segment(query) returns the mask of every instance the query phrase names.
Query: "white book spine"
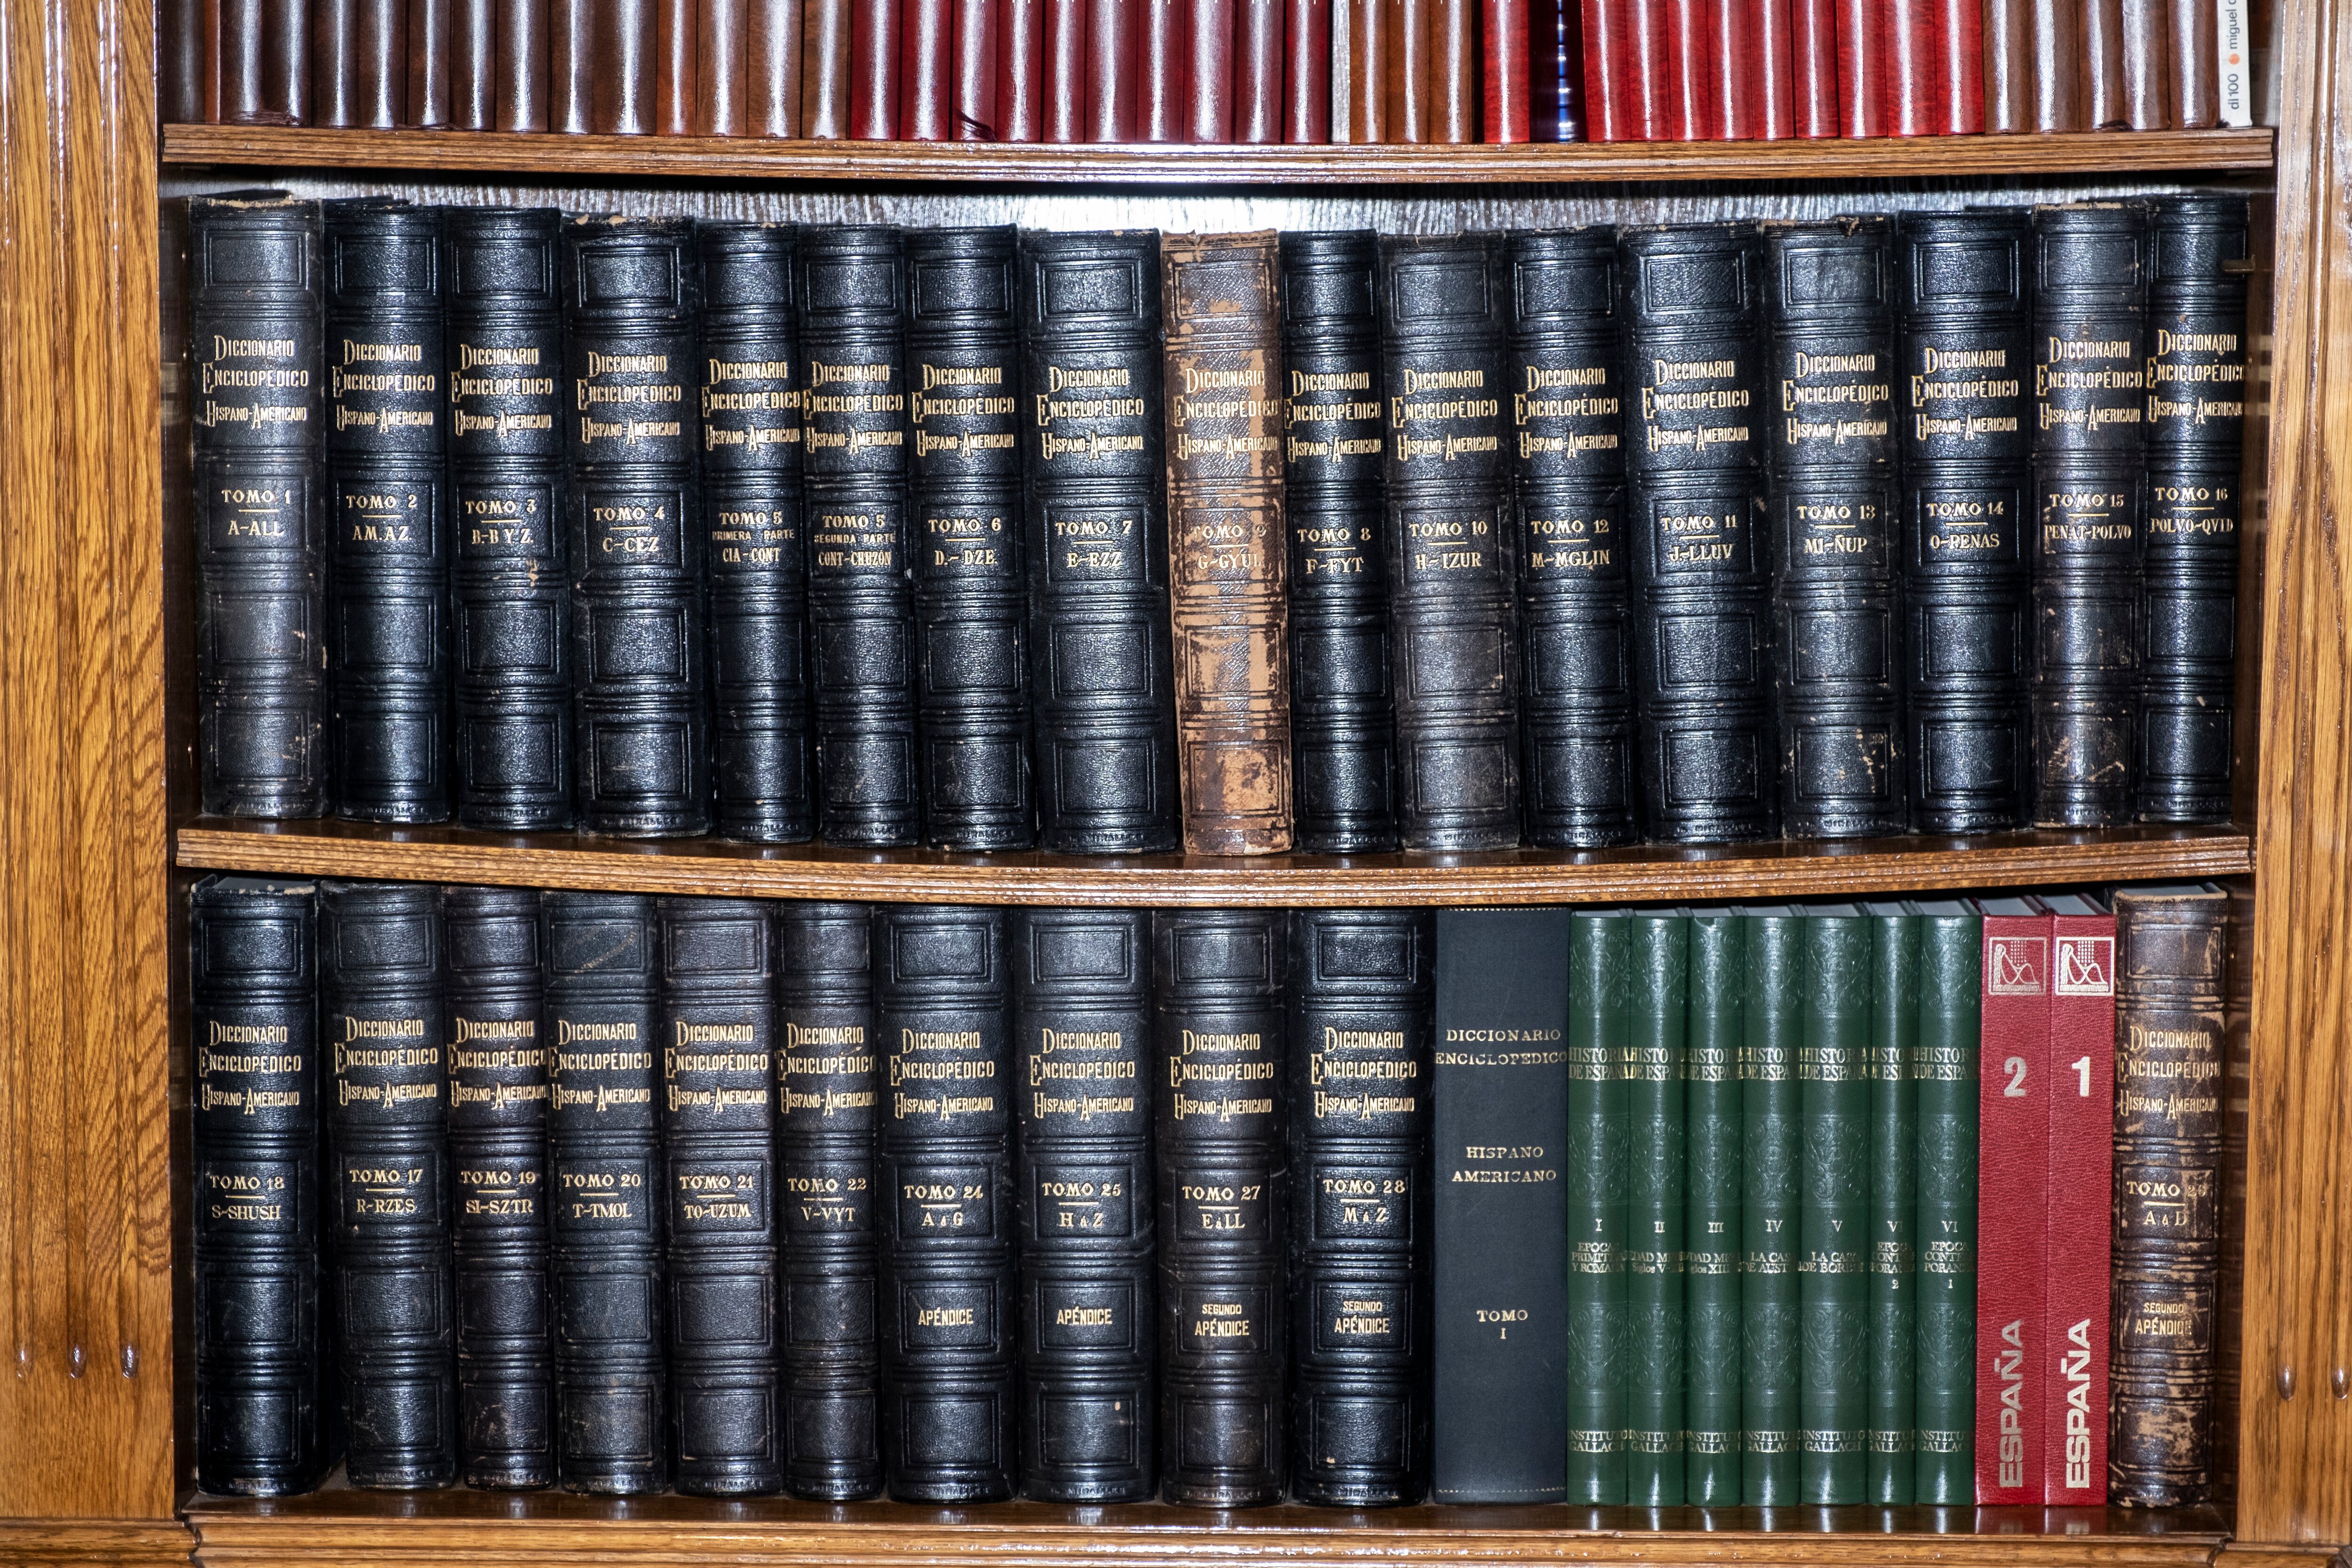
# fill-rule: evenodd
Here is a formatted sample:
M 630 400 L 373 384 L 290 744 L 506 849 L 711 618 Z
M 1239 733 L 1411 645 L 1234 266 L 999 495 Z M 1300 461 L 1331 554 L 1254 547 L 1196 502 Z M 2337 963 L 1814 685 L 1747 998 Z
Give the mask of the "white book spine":
M 2224 126 L 2242 127 L 2252 125 L 2252 55 L 2248 0 L 2213 0 L 2216 7 L 2217 77 L 2220 122 Z

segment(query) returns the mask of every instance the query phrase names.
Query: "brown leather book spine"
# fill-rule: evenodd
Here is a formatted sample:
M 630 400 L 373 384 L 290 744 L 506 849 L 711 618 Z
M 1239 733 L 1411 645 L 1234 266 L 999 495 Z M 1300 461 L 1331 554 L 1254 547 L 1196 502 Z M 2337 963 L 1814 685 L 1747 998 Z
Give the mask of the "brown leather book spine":
M 810 139 L 840 140 L 850 136 L 850 0 L 803 0 L 802 55 L 802 108 L 803 134 Z
M 851 137 L 857 140 L 893 141 L 899 136 L 901 7 L 898 0 L 852 0 L 850 6 L 850 56 L 849 86 Z
M 1482 140 L 1478 15 L 1480 0 L 1434 0 L 1431 24 L 1431 141 L 1444 144 L 1475 144 Z
M 210 123 L 249 124 L 269 123 L 270 106 L 266 91 L 261 0 L 207 0 L 207 59 L 203 85 L 205 92 L 205 117 Z
M 1140 140 L 1154 143 L 1181 142 L 1190 140 L 1188 104 L 1190 0 L 1135 0 L 1139 12 L 1139 104 Z
M 1433 119 L 1433 15 L 1436 0 L 1383 0 L 1381 10 L 1386 44 L 1382 81 L 1386 105 L 1386 141 L 1419 144 L 1432 141 Z
M 696 102 L 698 95 L 696 12 L 698 0 L 656 0 L 656 48 L 654 133 L 674 136 L 692 135 Z
M 456 130 L 487 131 L 498 128 L 497 0 L 455 0 L 451 9 L 449 35 L 449 125 Z
M 258 7 L 247 7 L 247 14 L 257 20 L 252 49 L 258 63 L 258 112 L 241 123 L 305 126 L 313 123 L 311 32 L 307 0 L 262 0 Z
M 595 54 L 592 0 L 548 0 L 551 15 L 551 98 L 549 129 L 561 132 L 586 132 L 593 127 Z
M 2038 132 L 2079 131 L 2087 128 L 2084 81 L 2082 6 L 2085 0 L 2021 0 L 2031 7 L 2028 14 L 2031 68 L 2032 130 Z
M 1386 89 L 1391 29 L 1383 18 L 1402 0 L 1350 0 L 1348 110 L 1349 141 L 1364 145 L 1388 141 L 1391 131 Z
M 961 141 L 1000 141 L 1001 123 L 999 54 L 1002 30 L 998 0 L 954 0 L 952 22 L 951 127 L 953 139 Z
M 1034 143 L 1044 139 L 1045 118 L 1044 86 L 1045 0 L 1003 0 L 997 57 L 996 112 L 1001 141 Z
M 1188 853 L 1227 855 L 1286 852 L 1293 843 L 1283 442 L 1285 408 L 1276 290 L 1277 236 L 1267 233 L 1162 236 L 1171 591 L 1184 848 Z
M 1186 83 L 1183 140 L 1202 144 L 1227 144 L 1234 141 L 1237 17 L 1235 0 L 1186 0 L 1189 16 L 1184 68 Z
M 803 77 L 802 56 L 803 32 L 801 0 L 749 0 L 746 26 L 749 135 L 790 140 L 803 135 L 802 91 Z
M 1139 65 L 1143 28 L 1140 0 L 1086 0 L 1086 122 L 1088 141 L 1098 143 L 1132 143 L 1141 138 Z
M 490 0 L 492 41 L 491 130 L 542 131 L 550 130 L 551 20 L 548 0 Z
M 1838 61 L 1835 0 L 1790 0 L 1792 77 L 1793 135 L 1800 139 L 1822 139 L 1840 136 Z
M 1984 0 L 1982 34 L 1984 129 L 1988 133 L 2023 133 L 2036 129 L 2031 0 Z
M 1297 145 L 1326 144 L 1331 141 L 1331 7 L 1329 0 L 1285 0 L 1284 34 L 1284 141 Z
M 2172 71 L 2168 0 L 2121 0 L 2122 75 L 2126 115 L 2130 130 L 2153 131 L 2173 129 L 2177 120 L 2172 100 Z
M 953 139 L 952 110 L 954 0 L 900 0 L 898 137 L 908 141 L 939 141 Z
M 206 37 L 210 8 L 206 0 L 160 0 L 156 16 L 157 113 L 163 123 L 196 122 L 205 118 L 204 68 L 207 56 Z
M 2128 109 L 2124 91 L 2124 33 L 2121 0 L 2079 0 L 2080 50 L 2077 58 L 2080 96 L 2085 125 L 2090 131 L 2128 129 Z
M 2217 1312 L 2221 1266 L 2229 897 L 2221 889 L 2120 890 L 2115 899 L 2117 933 L 2110 1390 L 2107 1497 L 2118 1505 L 2178 1506 L 2206 1501 L 2211 1486 Z
M 2216 6 L 2209 0 L 2166 0 L 2171 73 L 2171 101 L 2177 128 L 2186 130 L 2210 129 L 2219 124 L 2217 27 Z
M 1285 0 L 1238 0 L 1234 47 L 1234 141 L 1244 144 L 1279 143 L 1285 140 Z
M 1043 141 L 1057 143 L 1074 143 L 1087 141 L 1089 133 L 1087 87 L 1090 55 L 1087 33 L 1088 0 L 1045 0 L 1042 76 Z
M 748 133 L 751 84 L 747 0 L 700 0 L 695 45 L 696 73 L 691 132 L 702 136 L 741 136 Z
M 325 128 L 351 128 L 358 123 L 357 37 L 359 0 L 312 0 L 309 12 L 312 114 L 308 122 Z
M 408 0 L 404 124 L 428 129 L 448 129 L 453 127 L 453 11 L 464 0 Z
M 590 123 L 593 131 L 610 134 L 650 135 L 656 128 L 658 37 L 656 0 L 593 0 L 591 10 L 591 60 Z
M 407 75 L 406 0 L 315 0 L 310 9 L 312 116 L 308 123 L 332 128 L 395 129 L 403 123 Z

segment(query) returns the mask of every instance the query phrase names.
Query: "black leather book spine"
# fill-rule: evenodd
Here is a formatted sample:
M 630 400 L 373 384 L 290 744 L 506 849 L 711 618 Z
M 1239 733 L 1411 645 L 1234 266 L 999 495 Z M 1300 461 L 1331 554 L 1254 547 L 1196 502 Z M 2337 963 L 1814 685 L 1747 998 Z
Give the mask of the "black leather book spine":
M 907 238 L 908 369 L 912 451 L 911 510 L 923 840 L 930 847 L 963 851 L 1024 850 L 1034 842 L 1026 631 L 1026 580 L 1020 551 L 1019 350 L 1014 329 L 1015 230 L 1012 226 L 913 231 Z
M 797 1497 L 835 1501 L 875 1496 L 883 1485 L 879 1435 L 874 1149 L 880 1082 L 869 964 L 871 919 L 864 904 L 786 904 L 780 915 L 777 1166 L 781 1202 L 781 1351 L 786 1490 Z
M 884 1297 L 881 1316 L 885 1390 L 881 1442 L 888 1490 L 898 1500 L 949 1504 L 1010 1499 L 1017 1482 L 1015 1221 L 1003 909 L 926 905 L 885 907 L 873 916 L 875 1010 L 889 1088 L 879 1139 Z
M 566 220 L 563 252 L 565 426 L 570 483 L 565 507 L 572 585 L 574 723 L 579 824 L 584 831 L 645 837 L 698 836 L 711 825 L 703 595 L 705 547 L 696 482 L 700 439 L 694 348 L 701 292 L 692 220 L 576 217 Z
M 323 345 L 322 224 L 320 204 L 257 192 L 189 201 L 191 387 L 195 507 L 197 737 L 202 810 L 217 816 L 299 818 L 320 816 L 329 807 L 328 753 L 323 743 L 327 698 L 322 468 L 327 408 Z
M 2243 196 L 2217 193 L 2159 198 L 2153 206 L 2150 289 L 2147 500 L 2142 602 L 2137 816 L 2145 822 L 2224 822 L 2231 814 L 2246 345 L 2248 214 Z
M 460 1478 L 471 1486 L 499 1489 L 541 1488 L 555 1480 L 554 1408 L 548 1278 L 551 1192 L 547 1139 L 549 1082 L 537 890 L 454 886 L 443 889 L 450 1132 Z
M 1023 547 L 1029 576 L 1029 635 L 1040 848 L 1061 853 L 1120 854 L 1170 851 L 1178 846 L 1178 801 L 1163 429 L 1159 235 L 1149 230 L 1023 235 L 1019 251 L 1024 495 Z
M 759 222 L 705 223 L 698 230 L 705 293 L 698 355 L 702 519 L 709 583 L 711 758 L 717 831 L 725 837 L 764 842 L 805 842 L 816 826 L 807 667 L 806 543 L 802 513 L 807 369 L 800 359 L 793 228 Z
M 2033 627 L 2032 701 L 2034 776 L 2031 821 L 2039 827 L 2091 829 L 2129 821 L 2136 797 L 2134 719 L 2138 687 L 2147 445 L 2148 224 L 2145 203 L 2103 202 L 2037 208 L 2034 216 L 2034 518 L 2028 547 Z
M 439 889 L 428 883 L 328 883 L 319 887 L 320 1012 L 331 1067 L 328 1086 L 336 1307 L 348 1478 L 356 1488 L 418 1489 L 446 1486 L 457 1474 L 457 1402 Z
M 1394 650 L 1398 826 L 1401 846 L 1409 851 L 1510 848 L 1519 843 L 1518 668 L 1511 521 L 1503 451 L 1505 355 L 1499 237 L 1475 235 L 1446 239 L 1383 238 L 1380 249 L 1379 298 L 1387 423 L 1384 497 Z
M 284 1496 L 310 1490 L 327 1465 L 320 1325 L 319 1040 L 315 992 L 315 894 L 310 884 L 212 875 L 195 884 L 189 904 L 193 1251 L 195 1475 L 199 1490 L 218 1495 Z
M 452 591 L 457 818 L 466 827 L 508 831 L 565 829 L 572 825 L 572 622 L 565 517 L 564 440 L 572 414 L 565 408 L 559 287 L 561 215 L 552 209 L 454 207 L 446 209 L 447 348 L 451 514 L 455 538 Z
M 2031 752 L 2026 691 L 2030 649 L 2024 531 L 2030 525 L 2032 430 L 2031 216 L 2022 210 L 1981 209 L 1957 213 L 1908 213 L 1896 219 L 1897 421 L 1901 435 L 1901 520 L 1905 751 L 1913 831 L 1937 834 L 1969 834 L 2016 828 L 2025 820 Z
M 1014 913 L 1013 962 L 1018 1157 L 1023 1387 L 1021 1419 L 1022 1490 L 1033 1500 L 1088 1503 L 1148 1500 L 1156 1491 L 1156 1203 L 1151 1156 L 1150 915 L 1148 911 L 1034 908 Z
M 1633 582 L 1636 706 L 1645 829 L 1650 839 L 1674 842 L 1734 841 L 1771 836 L 1776 828 L 1778 791 L 1769 714 L 1769 560 L 1761 465 L 1770 424 L 1762 407 L 1761 243 L 1753 225 L 1732 224 L 1622 230 L 1620 236 L 1619 281 L 1626 381 L 1627 525 Z
M 558 1478 L 567 1490 L 631 1495 L 662 1490 L 670 1477 L 665 1394 L 662 1179 L 657 1110 L 656 916 L 654 899 L 630 894 L 554 892 L 544 896 L 545 1008 L 552 1037 L 550 1148 L 554 1205 L 551 1266 L 557 1396 Z
M 327 438 L 330 591 L 331 753 L 339 815 L 352 820 L 414 823 L 446 821 L 451 813 L 449 580 L 452 543 L 446 475 L 447 393 L 442 210 L 373 198 L 329 202 L 325 208 L 329 418 Z
M 1287 1094 L 1290 1104 L 1288 1296 L 1293 1302 L 1290 1486 L 1298 1501 L 1346 1508 L 1418 1502 L 1428 1485 L 1430 1423 L 1430 1133 L 1434 928 L 1428 910 L 1297 910 L 1290 915 Z
M 674 896 L 660 901 L 661 1109 L 667 1213 L 668 1367 L 677 1489 L 690 1495 L 736 1496 L 776 1491 L 782 1482 L 782 1448 L 777 1417 L 776 1291 L 773 1103 L 778 952 L 772 904 L 766 901 Z
M 1613 231 L 1600 227 L 1509 235 L 1505 250 L 1512 329 L 1507 377 L 1522 663 L 1522 758 L 1528 839 L 1541 848 L 1597 848 L 1631 842 L 1637 836 L 1629 567 L 1625 533 L 1622 372 L 1619 355 Z
M 1285 481 L 1288 531 L 1293 771 L 1297 847 L 1304 853 L 1351 853 L 1395 849 L 1393 727 L 1382 494 L 1385 448 L 1381 358 L 1375 297 L 1377 235 L 1361 231 L 1285 232 L 1279 241 L 1284 364 L 1287 374 Z
M 808 599 L 814 645 L 813 695 L 818 774 L 819 838 L 829 843 L 871 847 L 912 846 L 919 837 L 913 593 L 908 555 L 905 279 L 900 233 L 886 225 L 809 227 L 799 246 L 803 348 L 807 360 L 805 514 L 809 542 Z
M 1893 261 L 1887 220 L 1852 217 L 1821 225 L 1770 225 L 1765 236 L 1769 399 L 1773 415 L 1767 439 L 1773 615 L 1775 727 L 1781 828 L 1792 839 L 1847 839 L 1900 834 L 1908 826 L 1901 740 L 1898 581 L 1895 511 L 1898 440 L 1893 424 Z
M 1155 915 L 1153 978 L 1161 1384 L 1160 1438 L 1162 1496 L 1171 1503 L 1225 1509 L 1276 1502 L 1285 1490 L 1287 1296 L 1284 1273 L 1286 1188 L 1283 1106 L 1286 927 L 1281 911 L 1163 911 Z

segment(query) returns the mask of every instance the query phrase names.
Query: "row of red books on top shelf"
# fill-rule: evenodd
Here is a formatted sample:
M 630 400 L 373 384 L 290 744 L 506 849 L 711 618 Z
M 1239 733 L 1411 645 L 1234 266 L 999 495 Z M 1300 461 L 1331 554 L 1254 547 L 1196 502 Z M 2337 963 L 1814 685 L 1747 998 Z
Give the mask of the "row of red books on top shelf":
M 2249 123 L 2249 0 L 164 0 L 165 117 L 236 124 L 937 141 L 1290 144 L 1761 140 L 2205 127 Z

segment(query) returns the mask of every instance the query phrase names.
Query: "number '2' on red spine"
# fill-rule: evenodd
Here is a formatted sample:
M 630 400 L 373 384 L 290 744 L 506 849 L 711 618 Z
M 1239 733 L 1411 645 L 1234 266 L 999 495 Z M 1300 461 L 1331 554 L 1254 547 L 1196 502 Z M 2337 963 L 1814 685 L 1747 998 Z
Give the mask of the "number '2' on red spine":
M 1980 1505 L 2040 1505 L 2042 1494 L 2044 1420 L 2043 1379 L 2050 1137 L 2049 1093 L 2051 917 L 2023 899 L 1983 900 L 1976 1418 L 1977 1501 Z

